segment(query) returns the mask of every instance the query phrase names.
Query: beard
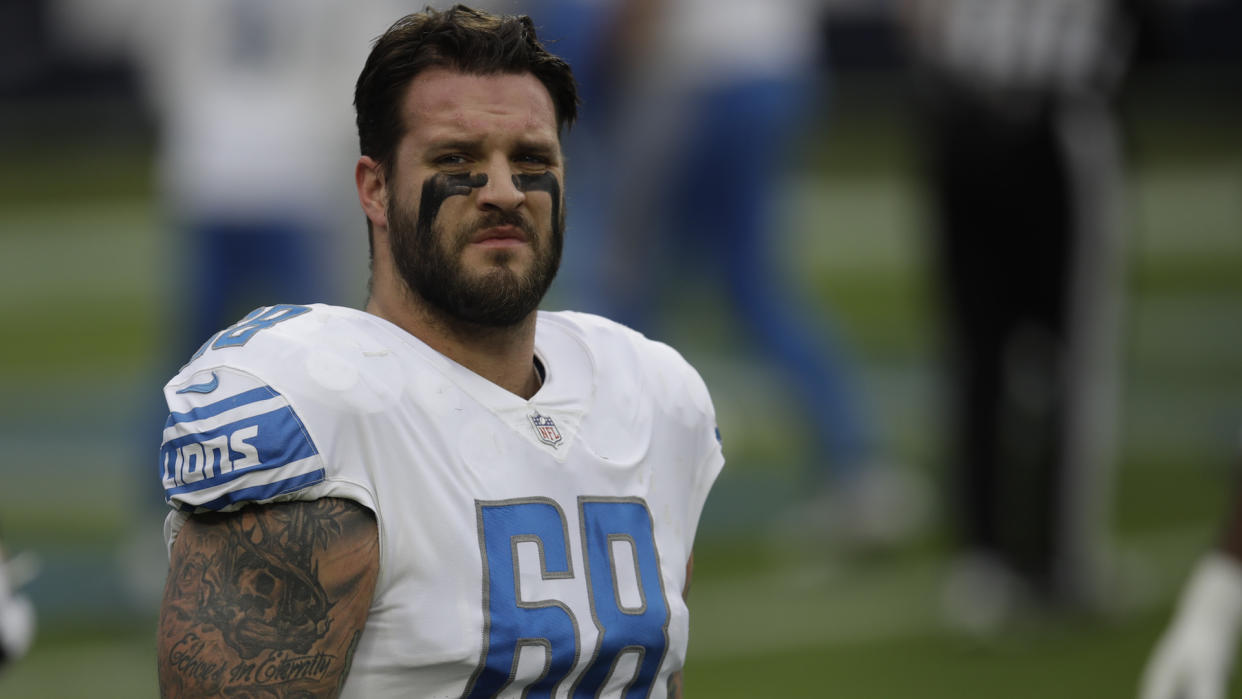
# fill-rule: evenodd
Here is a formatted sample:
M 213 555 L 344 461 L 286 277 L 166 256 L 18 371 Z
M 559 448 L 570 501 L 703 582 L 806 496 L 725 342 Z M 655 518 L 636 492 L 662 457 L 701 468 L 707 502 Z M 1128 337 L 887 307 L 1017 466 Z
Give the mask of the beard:
M 387 213 L 391 250 L 397 271 L 408 287 L 443 317 L 479 327 L 502 328 L 518 324 L 537 309 L 557 273 L 563 248 L 564 216 L 553 213 L 549 236 L 540 236 L 526 219 L 516 212 L 491 211 L 472 223 L 464 223 L 451 230 L 435 225 L 434 215 L 414 218 L 408 208 L 399 204 L 395 197 L 390 200 Z M 512 251 L 500 249 L 487 252 L 488 266 L 476 274 L 466 269 L 462 255 L 475 233 L 483 229 L 508 224 L 523 230 L 533 254 L 533 264 L 521 274 L 508 264 L 515 256 Z M 563 211 L 558 205 L 553 211 Z

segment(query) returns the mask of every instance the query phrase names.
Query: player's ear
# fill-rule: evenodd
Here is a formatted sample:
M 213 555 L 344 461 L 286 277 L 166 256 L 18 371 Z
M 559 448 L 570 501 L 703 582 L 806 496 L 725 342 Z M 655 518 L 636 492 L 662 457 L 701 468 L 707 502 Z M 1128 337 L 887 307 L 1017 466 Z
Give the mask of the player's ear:
M 387 228 L 387 211 L 389 192 L 383 169 L 373 158 L 364 155 L 360 157 L 356 165 L 355 174 L 356 186 L 360 204 L 369 221 L 376 227 Z

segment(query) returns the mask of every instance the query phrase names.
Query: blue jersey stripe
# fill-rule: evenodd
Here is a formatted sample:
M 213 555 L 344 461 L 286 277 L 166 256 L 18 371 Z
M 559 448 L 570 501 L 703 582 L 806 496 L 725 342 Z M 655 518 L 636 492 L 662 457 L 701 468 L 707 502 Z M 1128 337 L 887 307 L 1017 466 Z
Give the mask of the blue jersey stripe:
M 321 468 L 313 472 L 289 478 L 268 484 L 263 484 L 231 491 L 213 500 L 202 504 L 199 508 L 213 510 L 220 510 L 230 505 L 242 502 L 267 500 L 283 494 L 293 492 L 321 482 L 325 479 L 325 470 Z M 197 508 L 183 504 L 180 509 L 192 511 Z
M 186 412 L 171 412 L 165 426 L 165 428 L 181 423 L 194 421 L 212 417 L 241 406 L 280 396 L 278 392 L 268 386 L 258 387 Z
M 166 496 L 219 486 L 251 472 L 279 468 L 318 454 L 318 450 L 292 408 L 285 406 L 272 411 L 249 417 L 209 430 L 170 440 L 160 447 L 160 473 L 166 487 Z
M 184 485 L 164 489 L 166 499 L 171 500 L 174 496 L 191 493 L 216 487 L 244 477 L 249 474 L 262 471 L 267 471 L 287 465 L 288 464 L 263 464 L 218 475 L 212 478 L 197 481 Z
M 270 411 L 241 418 L 235 421 L 206 430 L 187 434 L 167 441 L 161 447 L 161 451 L 175 450 L 188 443 L 202 443 L 221 436 L 228 436 L 245 427 L 256 426 L 260 428 L 260 443 L 273 450 L 280 445 L 272 444 L 274 440 L 284 438 L 292 439 L 309 444 L 310 453 L 317 453 L 317 449 L 313 445 L 300 420 L 290 406 L 285 405 Z M 298 456 L 287 460 L 296 460 L 304 457 Z

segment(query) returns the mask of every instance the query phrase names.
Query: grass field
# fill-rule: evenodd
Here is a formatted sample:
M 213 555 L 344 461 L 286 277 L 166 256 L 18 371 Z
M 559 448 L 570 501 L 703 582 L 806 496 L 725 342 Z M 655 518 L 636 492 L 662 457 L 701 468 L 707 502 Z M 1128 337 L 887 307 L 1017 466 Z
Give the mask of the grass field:
M 699 540 L 691 605 L 694 622 L 686 684 L 691 697 L 868 697 L 928 699 L 939 697 L 1128 697 L 1191 562 L 1210 543 L 1229 493 L 1242 413 L 1242 138 L 1236 127 L 1236 108 L 1206 103 L 1171 109 L 1154 100 L 1133 121 L 1120 435 L 1112 525 L 1121 567 L 1116 614 L 1094 618 L 1028 619 L 988 643 L 963 639 L 942 628 L 937 591 L 948 560 L 946 536 L 939 523 L 907 547 L 882 557 L 856 558 L 819 546 L 773 539 L 768 525 L 798 487 L 803 442 L 785 395 L 772 383 L 772 371 L 748 355 L 720 350 L 728 318 L 693 306 L 678 345 L 701 367 L 714 391 L 730 462 L 708 507 Z M 165 354 L 172 283 L 180 271 L 153 199 L 145 143 L 102 144 L 80 134 L 59 142 L 10 138 L 0 148 L 0 324 L 6 332 L 0 347 L 0 530 L 10 551 L 36 553 L 43 566 L 30 590 L 44 622 L 30 656 L 0 676 L 0 697 L 155 697 L 153 590 L 162 584 L 155 508 L 140 504 L 159 495 L 137 482 L 154 449 L 157 393 L 172 360 Z M 797 278 L 850 340 L 867 394 L 895 458 L 935 476 L 943 465 L 937 426 L 936 320 L 929 296 L 920 199 L 904 124 L 888 101 L 850 100 L 809 148 L 805 167 L 788 190 L 791 209 L 786 253 Z

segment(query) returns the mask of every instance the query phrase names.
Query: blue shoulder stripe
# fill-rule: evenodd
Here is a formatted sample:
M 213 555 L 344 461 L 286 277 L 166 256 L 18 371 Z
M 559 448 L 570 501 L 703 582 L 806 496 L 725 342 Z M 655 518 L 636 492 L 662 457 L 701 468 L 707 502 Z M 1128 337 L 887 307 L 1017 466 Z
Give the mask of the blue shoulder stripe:
M 165 426 L 166 428 L 179 423 L 194 421 L 211 417 L 241 406 L 280 396 L 280 394 L 269 386 L 264 386 L 252 389 L 204 406 L 184 412 L 171 412 Z
M 241 502 L 255 502 L 267 500 L 282 494 L 296 491 L 323 481 L 325 477 L 325 472 L 322 468 L 312 472 L 267 484 L 263 484 L 228 492 L 217 498 L 202 504 L 199 508 L 217 511 L 227 506 Z M 198 508 L 185 504 L 181 504 L 180 509 L 190 511 Z
M 318 451 L 301 421 L 288 405 L 268 412 L 243 418 L 215 428 L 169 440 L 162 445 L 160 451 L 160 470 L 167 497 L 219 486 L 254 472 L 276 469 L 316 455 Z

